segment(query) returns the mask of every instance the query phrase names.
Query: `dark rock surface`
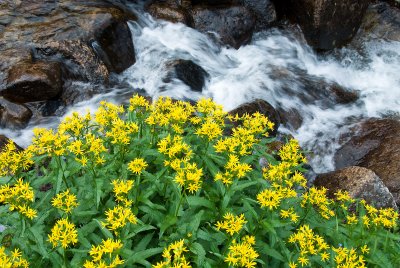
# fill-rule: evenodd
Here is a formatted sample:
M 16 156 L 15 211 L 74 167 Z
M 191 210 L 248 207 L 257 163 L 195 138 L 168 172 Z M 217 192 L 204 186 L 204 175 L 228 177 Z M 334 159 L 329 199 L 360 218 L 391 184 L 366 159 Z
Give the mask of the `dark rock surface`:
M 330 198 L 334 198 L 334 194 L 339 190 L 348 191 L 352 198 L 363 199 L 369 203 L 379 208 L 390 207 L 397 209 L 397 207 L 392 194 L 379 177 L 371 170 L 366 168 L 356 166 L 352 166 L 343 169 L 323 174 L 319 174 L 313 184 L 318 187 L 324 187 L 328 189 L 328 195 Z
M 13 103 L 7 100 L 0 96 L 0 126 L 13 129 L 16 128 L 22 128 L 26 126 L 32 116 L 32 113 L 30 109 L 24 105 L 20 104 Z
M 242 4 L 247 8 L 254 14 L 256 19 L 255 30 L 262 30 L 267 29 L 270 25 L 276 21 L 277 17 L 275 6 L 270 0 L 241 0 Z
M 180 80 L 188 86 L 194 91 L 201 92 L 210 75 L 201 67 L 190 60 L 174 60 L 166 63 L 166 67 L 168 71 L 167 75 L 163 80 L 163 82 L 168 83 L 175 78 Z
M 188 10 L 181 6 L 176 4 L 176 2 L 174 3 L 168 3 L 171 1 L 167 1 L 165 2 L 154 2 L 149 5 L 146 9 L 148 13 L 149 13 L 154 17 L 158 19 L 169 21 L 175 23 L 182 23 L 192 27 L 193 23 L 193 20 Z
M 330 50 L 334 48 L 342 46 L 349 42 L 356 33 L 361 23 L 364 14 L 370 2 L 369 0 L 337 0 L 333 1 L 329 0 L 274 0 L 278 13 L 280 17 L 286 17 L 291 21 L 300 25 L 309 44 L 317 50 Z
M 32 102 L 61 103 L 57 102 L 63 94 L 64 86 L 68 80 L 76 80 L 85 81 L 95 84 L 107 83 L 111 72 L 120 73 L 135 62 L 134 48 L 130 30 L 127 24 L 128 20 L 136 19 L 134 15 L 118 1 L 98 0 L 33 0 L 25 1 L 3 0 L 0 4 L 0 95 L 13 102 L 25 103 Z
M 192 13 L 194 24 L 193 23 L 194 28 L 202 32 L 214 35 L 224 44 L 237 48 L 247 43 L 251 40 L 252 35 L 255 25 L 255 19 L 251 12 L 245 7 L 237 5 L 238 6 L 214 7 L 197 6 L 192 9 Z
M 337 169 L 356 165 L 370 169 L 376 173 L 382 180 L 394 197 L 397 204 L 400 204 L 400 121 L 393 119 L 369 119 L 358 124 L 342 136 L 342 139 L 348 139 L 335 154 L 335 163 Z

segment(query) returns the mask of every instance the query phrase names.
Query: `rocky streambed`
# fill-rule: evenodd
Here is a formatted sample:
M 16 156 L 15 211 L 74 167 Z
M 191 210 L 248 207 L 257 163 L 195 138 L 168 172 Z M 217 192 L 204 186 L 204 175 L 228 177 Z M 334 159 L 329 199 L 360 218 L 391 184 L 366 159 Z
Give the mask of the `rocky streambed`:
M 310 160 L 309 179 L 317 185 L 349 190 L 354 197 L 362 197 L 381 206 L 395 206 L 400 204 L 400 144 L 399 140 L 400 86 L 400 13 L 397 2 L 352 1 L 348 0 L 327 1 L 319 0 L 221 0 L 217 1 L 197 0 L 135 1 L 79 0 L 35 0 L 27 1 L 5 0 L 0 3 L 0 131 L 24 147 L 28 143 L 34 126 L 54 127 L 60 118 L 72 110 L 94 109 L 100 99 L 123 103 L 135 92 L 153 97 L 167 95 L 174 98 L 195 100 L 203 96 L 211 97 L 233 112 L 247 112 L 260 111 L 268 115 L 276 124 L 277 145 L 290 135 L 299 139 Z

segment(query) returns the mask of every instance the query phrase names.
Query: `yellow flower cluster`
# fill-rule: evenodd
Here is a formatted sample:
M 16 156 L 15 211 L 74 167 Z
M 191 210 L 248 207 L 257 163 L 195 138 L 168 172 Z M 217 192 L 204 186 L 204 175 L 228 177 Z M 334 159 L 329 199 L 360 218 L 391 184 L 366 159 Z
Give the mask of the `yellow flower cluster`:
M 171 165 L 172 168 L 176 170 L 176 169 L 180 168 L 180 163 L 185 160 L 189 160 L 192 154 L 192 152 L 189 145 L 183 141 L 182 136 L 175 136 L 172 138 L 170 134 L 168 136 L 160 140 L 157 145 L 158 147 L 158 151 L 162 154 L 166 155 L 169 159 L 165 164 L 166 166 Z M 174 159 L 176 163 L 174 165 Z
M 53 207 L 57 208 L 61 210 L 66 213 L 71 213 L 72 209 L 78 206 L 76 195 L 72 194 L 68 188 L 67 190 L 63 192 L 58 194 L 52 199 L 52 203 Z
M 7 254 L 6 249 L 2 246 L 0 246 L 0 267 L 5 268 L 16 268 L 20 267 L 27 268 L 29 267 L 29 262 L 25 259 L 22 256 L 22 252 L 18 249 L 14 249 L 11 253 Z
M 123 228 L 126 224 L 130 223 L 135 224 L 137 223 L 137 219 L 130 208 L 124 206 L 118 205 L 111 209 L 108 209 L 105 213 L 107 217 L 105 221 L 105 222 L 102 223 L 103 226 L 117 234 L 118 234 L 119 229 Z
M 145 121 L 152 126 L 166 127 L 170 127 L 178 134 L 183 134 L 183 127 L 192 115 L 194 112 L 194 107 L 187 102 L 181 101 L 174 101 L 168 97 L 160 97 L 155 103 L 152 108 L 150 114 Z
M 112 182 L 114 195 L 117 201 L 117 202 L 121 202 L 124 206 L 128 207 L 132 205 L 133 201 L 129 199 L 128 199 L 127 195 L 129 191 L 133 188 L 134 182 L 133 180 L 126 180 L 128 181 L 120 180 L 113 180 Z
M 123 264 L 124 260 L 119 257 L 118 252 L 124 245 L 118 240 L 115 241 L 111 239 L 106 239 L 108 240 L 103 240 L 101 244 L 97 246 L 92 245 L 91 249 L 89 253 L 93 261 L 86 261 L 83 266 L 85 268 L 96 268 L 100 267 L 109 268 L 113 268 Z
M 355 249 L 349 249 L 344 247 L 341 247 L 337 248 L 332 248 L 336 255 L 334 259 L 336 264 L 336 267 L 341 268 L 353 267 L 356 268 L 365 268 L 365 260 L 363 255 L 358 255 Z
M 302 163 L 306 163 L 307 161 L 305 157 L 300 151 L 300 147 L 298 141 L 294 139 L 292 139 L 287 143 L 279 150 L 278 154 L 282 162 L 290 163 L 292 167 L 294 167 Z
M 257 199 L 260 204 L 262 208 L 267 207 L 271 210 L 276 209 L 281 204 L 282 200 L 292 198 L 297 196 L 297 195 L 296 191 L 290 188 L 284 187 L 279 186 L 274 184 L 270 189 L 265 189 L 257 195 Z
M 245 219 L 244 214 L 240 214 L 239 216 L 236 216 L 231 213 L 227 212 L 224 216 L 223 215 L 224 221 L 218 221 L 216 224 L 216 228 L 219 230 L 224 230 L 229 234 L 232 236 L 236 233 L 239 233 L 243 226 L 247 222 Z
M 225 118 L 228 114 L 224 111 L 222 106 L 217 104 L 213 101 L 210 98 L 206 99 L 203 98 L 198 101 L 195 107 L 197 113 L 198 119 L 194 119 L 193 122 L 194 124 L 207 121 L 208 120 L 215 122 L 221 126 L 224 126 Z
M 63 218 L 58 220 L 54 226 L 51 231 L 51 234 L 48 235 L 48 239 L 51 244 L 55 247 L 61 245 L 64 249 L 68 247 L 72 244 L 73 245 L 77 243 L 78 241 L 78 234 L 75 225 L 66 218 Z
M 283 208 L 280 212 L 280 217 L 286 219 L 286 218 L 290 218 L 291 221 L 295 223 L 297 222 L 299 217 L 295 212 L 293 207 L 292 207 L 287 210 L 283 210 Z
M 151 266 L 154 268 L 188 268 L 192 267 L 189 262 L 186 258 L 184 254 L 189 250 L 186 248 L 184 239 L 182 239 L 171 244 L 166 248 L 163 251 L 163 255 L 162 255 L 165 260 L 154 265 Z
M 300 255 L 296 261 L 302 266 L 309 265 L 309 258 L 314 255 L 319 255 L 322 261 L 327 261 L 331 257 L 327 251 L 330 247 L 321 236 L 314 234 L 313 230 L 307 225 L 304 225 L 299 228 L 297 232 L 292 234 L 289 238 L 289 243 L 296 244 L 300 247 Z
M 223 131 L 221 125 L 216 122 L 210 121 L 212 120 L 207 120 L 206 122 L 202 123 L 195 133 L 196 134 L 200 136 L 205 137 L 210 141 L 215 139 L 221 136 Z
M 0 204 L 9 204 L 9 210 L 12 211 L 16 210 L 27 218 L 32 219 L 37 216 L 37 211 L 32 208 L 28 205 L 34 201 L 34 193 L 29 183 L 25 183 L 21 178 L 16 181 L 15 185 L 10 186 L 8 185 L 4 185 L 0 187 Z
M 47 154 L 53 156 L 60 156 L 65 154 L 66 150 L 66 145 L 70 136 L 62 132 L 55 132 L 51 129 L 36 128 L 33 130 L 34 136 L 32 140 L 32 144 L 27 149 L 37 155 L 42 155 Z
M 76 112 L 75 112 L 70 116 L 64 118 L 63 122 L 61 122 L 57 130 L 61 133 L 68 134 L 72 136 L 79 137 L 85 134 L 88 130 L 89 125 L 92 119 L 90 113 L 86 113 L 85 117 L 80 115 Z
M 175 177 L 174 181 L 184 189 L 188 191 L 191 193 L 197 192 L 201 187 L 203 172 L 202 168 L 198 168 L 196 163 L 190 164 L 192 163 L 184 162 L 184 167 L 179 169 L 177 169 L 177 173 Z
M 142 172 L 148 165 L 144 159 L 142 158 L 135 158 L 135 159 L 128 163 L 128 170 L 129 170 L 133 173 L 137 175 L 141 174 Z
M 334 193 L 335 199 L 336 202 L 339 203 L 342 208 L 346 210 L 348 209 L 348 205 L 354 203 L 355 201 L 350 195 L 347 191 L 339 190 L 338 191 Z
M 215 177 L 215 181 L 220 181 L 227 186 L 233 183 L 234 179 L 240 179 L 244 177 L 245 177 L 246 173 L 250 172 L 252 169 L 250 165 L 246 163 L 241 163 L 239 160 L 238 156 L 234 155 L 235 154 L 230 154 L 227 162 L 224 168 L 225 168 L 225 172 L 223 173 L 217 173 Z
M 327 194 L 327 189 L 323 187 L 320 189 L 314 187 L 310 188 L 308 192 L 304 193 L 302 196 L 301 206 L 305 208 L 306 204 L 310 204 L 316 207 L 317 207 L 318 211 L 322 217 L 326 219 L 330 219 L 331 217 L 335 216 L 335 212 L 334 211 L 330 209 L 330 207 L 333 201 L 328 198 L 327 199 L 326 192 Z
M 255 244 L 255 236 L 246 236 L 242 238 L 242 243 L 238 243 L 234 239 L 229 247 L 229 252 L 225 259 L 225 262 L 229 263 L 230 266 L 237 267 L 242 267 L 251 268 L 256 266 L 256 259 L 260 256 L 253 247 Z
M 124 109 L 123 106 L 119 106 L 105 101 L 101 101 L 103 102 L 100 102 L 100 106 L 96 112 L 95 115 L 95 121 L 100 127 L 100 131 L 102 131 L 106 128 L 108 127 L 112 127 L 114 122 L 117 118 L 124 113 Z
M 119 118 L 117 118 L 113 120 L 111 129 L 105 133 L 105 137 L 111 138 L 111 143 L 114 144 L 120 144 L 127 145 L 130 143 L 131 139 L 131 135 L 138 132 L 139 131 L 139 127 L 136 123 L 132 122 L 127 122 Z
M 137 94 L 130 99 L 130 104 L 128 110 L 131 112 L 135 111 L 137 113 L 142 113 L 148 110 L 150 105 L 149 106 L 149 102 L 142 96 L 140 96 Z
M 239 156 L 248 155 L 252 152 L 254 144 L 260 140 L 256 136 L 261 135 L 268 136 L 268 130 L 272 130 L 273 124 L 265 116 L 259 113 L 254 113 L 256 114 L 250 115 L 245 114 L 241 117 L 238 117 L 233 120 L 243 121 L 241 126 L 233 128 L 232 133 L 230 137 L 223 138 L 218 140 L 218 141 L 214 146 L 215 150 L 220 153 L 223 152 L 234 153 Z
M 368 228 L 372 225 L 378 227 L 380 226 L 386 228 L 394 228 L 398 226 L 398 223 L 399 213 L 392 208 L 384 208 L 378 209 L 366 203 L 365 200 L 362 200 L 361 203 L 365 208 L 367 214 L 362 217 L 363 224 Z
M 10 140 L 0 153 L 0 176 L 13 175 L 20 171 L 24 171 L 28 170 L 30 166 L 34 163 L 31 159 L 33 155 L 32 151 L 26 150 L 19 151 L 16 146 L 14 142 Z

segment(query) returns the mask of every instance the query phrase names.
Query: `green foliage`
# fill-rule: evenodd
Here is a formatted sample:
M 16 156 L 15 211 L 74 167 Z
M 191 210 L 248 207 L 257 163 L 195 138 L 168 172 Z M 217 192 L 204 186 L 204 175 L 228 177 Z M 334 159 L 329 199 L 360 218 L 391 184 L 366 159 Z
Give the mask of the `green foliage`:
M 334 200 L 326 197 L 326 189 L 307 188 L 303 173 L 305 160 L 295 139 L 287 142 L 279 151 L 270 153 L 267 146 L 275 139 L 267 137 L 274 124 L 260 114 L 237 117 L 228 116 L 221 107 L 209 100 L 202 100 L 194 106 L 184 102 L 176 102 L 163 97 L 153 105 L 137 95 L 132 99 L 128 109 L 104 102 L 95 115 L 81 116 L 75 113 L 60 124 L 57 131 L 37 129 L 32 145 L 20 153 L 11 142 L 0 155 L 0 216 L 0 223 L 7 228 L 0 235 L 0 267 L 13 263 L 13 267 L 26 266 L 25 259 L 31 267 L 152 267 L 230 267 L 299 267 L 400 267 L 400 237 L 398 230 L 398 213 L 390 209 L 377 209 L 363 202 L 353 200 L 344 192 L 339 192 Z M 260 158 L 268 161 L 268 166 L 260 166 Z M 227 119 L 237 127 L 226 125 Z

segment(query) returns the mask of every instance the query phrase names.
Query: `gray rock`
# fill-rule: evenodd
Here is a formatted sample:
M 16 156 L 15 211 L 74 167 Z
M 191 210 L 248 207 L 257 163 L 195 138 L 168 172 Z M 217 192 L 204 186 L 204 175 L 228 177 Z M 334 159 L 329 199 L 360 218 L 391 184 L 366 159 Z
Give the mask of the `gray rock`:
M 392 194 L 379 177 L 371 170 L 366 168 L 356 166 L 352 166 L 343 169 L 323 174 L 319 174 L 314 182 L 314 185 L 320 187 L 324 187 L 328 189 L 328 197 L 333 198 L 335 193 L 339 190 L 347 190 L 352 198 L 363 199 L 368 203 L 380 208 L 393 207 L 391 208 L 397 209 L 397 207 Z

